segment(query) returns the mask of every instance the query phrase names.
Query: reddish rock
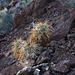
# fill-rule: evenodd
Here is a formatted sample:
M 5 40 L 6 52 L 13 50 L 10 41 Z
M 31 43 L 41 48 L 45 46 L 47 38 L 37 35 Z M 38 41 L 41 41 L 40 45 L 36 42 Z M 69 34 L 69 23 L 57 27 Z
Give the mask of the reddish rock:
M 42 11 L 42 8 L 50 1 L 48 0 L 34 0 L 36 1 L 32 1 L 28 6 L 23 9 L 22 14 L 23 16 L 24 14 L 24 18 L 28 18 L 26 17 L 30 15 L 32 16 L 33 13 L 33 16 L 35 12 L 36 13 L 38 9 L 39 11 L 40 7 Z M 39 13 L 38 12 L 38 14 L 39 14 Z
M 26 6 L 22 11 L 22 14 L 16 14 L 14 20 L 14 24 L 12 28 L 12 30 L 20 26 L 24 25 L 25 24 L 23 23 L 28 23 L 32 21 L 32 17 L 33 17 L 39 14 L 39 13 L 35 15 L 35 14 L 37 11 L 37 9 L 38 11 L 40 7 L 40 9 L 44 7 L 43 6 L 47 5 L 45 4 L 49 2 L 49 0 L 35 0 L 37 1 L 32 1 L 28 6 L 27 4 L 27 8 Z M 39 12 L 41 13 L 41 9 Z M 43 13 L 43 10 L 42 11 Z M 26 22 L 24 22 L 24 21 L 25 21 Z
M 4 8 L 4 7 L 1 3 L 0 5 L 0 10 L 3 10 Z
M 22 10 L 22 14 L 26 20 L 27 17 L 32 15 L 34 7 L 34 2 L 31 2 L 29 5 Z
M 18 27 L 23 25 L 24 23 L 24 17 L 20 14 L 17 13 L 14 18 L 14 24 L 12 28 L 10 29 L 12 30 L 16 29 Z

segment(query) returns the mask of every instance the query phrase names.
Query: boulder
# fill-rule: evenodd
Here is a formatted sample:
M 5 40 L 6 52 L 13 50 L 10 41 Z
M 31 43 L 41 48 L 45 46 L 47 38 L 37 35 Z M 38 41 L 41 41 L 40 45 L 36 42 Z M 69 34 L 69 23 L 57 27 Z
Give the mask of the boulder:
M 16 19 L 14 17 L 14 26 L 13 24 L 15 30 L 15 26 L 18 27 L 16 26 L 20 26 L 27 24 L 25 23 L 31 23 L 29 22 L 35 21 L 36 18 L 39 20 L 38 18 L 42 18 L 41 17 L 44 19 L 47 19 L 51 22 L 53 26 L 51 34 L 51 40 L 59 40 L 65 37 L 66 37 L 73 25 L 74 24 L 72 24 L 75 18 L 75 9 L 70 6 L 65 6 L 67 5 L 62 6 L 64 5 L 59 2 L 61 1 L 56 1 L 54 0 L 51 4 L 51 1 L 49 0 L 37 0 L 33 1 L 23 9 L 21 15 L 19 16 L 23 16 L 23 19 L 25 20 L 21 20 L 25 22 L 22 22 L 19 20 L 18 16 L 15 15 Z M 20 21 L 21 22 L 20 25 L 19 24 L 19 23 L 15 21 Z M 46 13 L 48 14 L 45 14 Z

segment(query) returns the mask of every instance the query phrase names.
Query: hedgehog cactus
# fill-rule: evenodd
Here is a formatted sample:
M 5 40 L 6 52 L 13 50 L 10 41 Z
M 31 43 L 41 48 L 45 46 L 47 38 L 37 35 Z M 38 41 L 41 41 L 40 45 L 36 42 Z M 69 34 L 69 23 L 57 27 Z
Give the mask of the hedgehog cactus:
M 12 50 L 13 50 L 15 56 L 16 56 L 16 58 L 18 58 L 20 60 L 20 59 L 23 59 L 25 55 L 24 53 L 24 49 L 22 49 L 24 46 L 27 45 L 27 42 L 22 40 L 21 38 L 19 39 L 17 39 L 12 43 L 13 46 L 12 46 Z M 21 56 L 22 55 L 22 57 Z M 21 49 L 22 49 L 22 50 Z
M 30 43 L 36 42 L 34 43 L 38 44 L 43 45 L 47 43 L 50 39 L 50 35 L 51 31 L 50 33 L 51 28 L 52 27 L 48 25 L 48 22 L 41 22 L 35 25 L 34 26 L 31 32 L 31 34 L 29 38 L 30 39 Z
M 28 58 L 32 59 L 37 55 L 39 54 L 41 49 L 38 45 L 33 43 L 30 44 L 26 43 L 28 42 L 21 39 L 18 39 L 14 41 L 13 44 L 12 51 L 13 49 L 14 54 L 16 57 L 17 59 L 18 57 L 18 60 L 28 59 Z
M 31 31 L 31 35 L 29 37 L 26 41 L 22 40 L 21 38 L 14 41 L 13 44 L 12 51 L 13 49 L 14 54 L 16 57 L 17 58 L 20 60 L 26 59 L 31 58 L 29 59 L 34 59 L 34 57 L 38 55 L 38 53 L 39 55 L 41 51 L 43 46 L 50 40 L 50 35 L 51 31 L 50 33 L 51 28 L 52 27 L 48 25 L 48 22 L 41 22 L 37 24 L 36 24 Z

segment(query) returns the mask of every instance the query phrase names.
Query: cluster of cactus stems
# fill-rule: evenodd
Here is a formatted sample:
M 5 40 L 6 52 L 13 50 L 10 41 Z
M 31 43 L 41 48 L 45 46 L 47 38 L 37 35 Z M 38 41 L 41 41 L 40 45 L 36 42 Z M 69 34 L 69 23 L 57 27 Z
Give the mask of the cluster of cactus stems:
M 29 38 L 30 42 L 31 43 L 35 42 L 36 43 L 42 45 L 46 44 L 50 39 L 50 34 L 51 26 L 48 25 L 48 22 L 41 22 L 35 25 L 34 26 L 32 30 L 31 29 L 31 34 Z
M 34 59 L 34 57 L 38 55 L 38 53 L 39 55 L 41 51 L 44 44 L 45 45 L 48 41 L 49 39 L 50 41 L 50 27 L 47 22 L 41 22 L 39 23 L 32 27 L 34 28 L 31 30 L 31 33 L 28 39 L 27 40 L 23 40 L 20 38 L 21 39 L 17 39 L 13 42 L 13 46 L 12 49 L 14 53 L 14 54 L 16 57 L 17 58 L 19 59 L 17 60 L 29 59 L 27 58 Z

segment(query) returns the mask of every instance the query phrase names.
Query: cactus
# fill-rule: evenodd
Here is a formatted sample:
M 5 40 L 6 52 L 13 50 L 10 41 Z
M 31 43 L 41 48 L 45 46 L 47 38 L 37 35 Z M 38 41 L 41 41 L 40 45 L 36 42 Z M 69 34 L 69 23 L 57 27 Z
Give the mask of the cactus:
M 50 33 L 51 27 L 50 25 L 49 27 L 47 20 L 46 22 L 42 21 L 42 22 L 37 23 L 39 24 L 34 25 L 32 31 L 31 29 L 31 34 L 28 40 L 30 40 L 30 43 L 36 42 L 34 43 L 38 44 L 43 45 L 47 43 L 50 39 L 50 35 L 51 31 Z
M 14 53 L 14 54 L 16 57 L 17 58 L 19 59 L 17 60 L 30 59 L 28 58 L 33 59 L 34 59 L 34 57 L 38 55 L 38 53 L 39 55 L 42 50 L 44 44 L 45 45 L 48 41 L 49 39 L 50 41 L 50 32 L 51 34 L 50 30 L 51 26 L 48 25 L 48 22 L 41 22 L 37 24 L 36 24 L 31 31 L 31 35 L 29 37 L 26 41 L 21 39 L 20 37 L 20 39 L 16 39 L 13 43 L 13 45 L 12 49 Z
M 14 53 L 14 54 L 16 57 L 17 58 L 19 59 L 17 60 L 29 59 L 27 58 L 33 59 L 35 59 L 33 58 L 41 52 L 41 46 L 40 48 L 37 44 L 33 43 L 29 44 L 28 42 L 23 40 L 20 38 L 21 39 L 17 39 L 13 42 L 13 46 L 12 49 Z

